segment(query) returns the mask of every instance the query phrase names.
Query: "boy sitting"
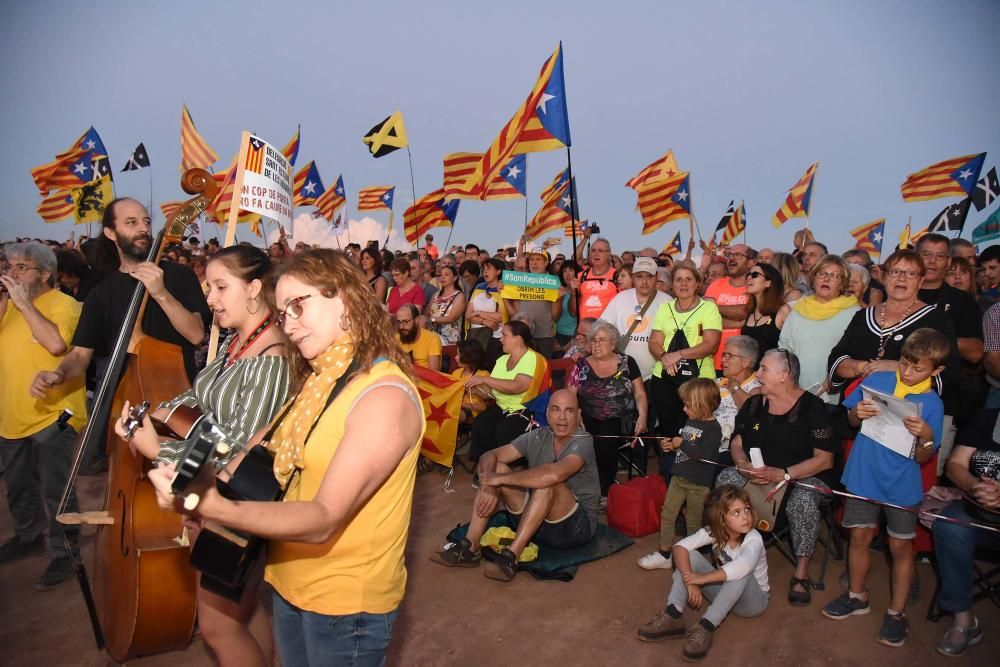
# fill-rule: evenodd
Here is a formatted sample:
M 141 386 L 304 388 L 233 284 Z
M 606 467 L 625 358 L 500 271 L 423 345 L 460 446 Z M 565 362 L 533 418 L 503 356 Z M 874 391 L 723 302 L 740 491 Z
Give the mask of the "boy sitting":
M 917 507 L 924 496 L 919 466 L 931 459 L 940 445 L 943 417 L 943 404 L 932 388 L 932 378 L 941 372 L 949 352 L 949 342 L 943 334 L 928 328 L 922 328 L 913 332 L 904 343 L 897 371 L 881 371 L 870 374 L 844 402 L 850 423 L 857 428 L 863 420 L 879 415 L 879 406 L 872 400 L 863 400 L 863 388 L 869 388 L 921 405 L 920 415 L 904 418 L 905 429 L 913 436 L 914 453 L 912 457 L 902 455 L 862 433 L 858 434 L 845 465 L 841 481 L 850 493 L 914 510 L 910 511 L 849 498 L 845 505 L 843 526 L 850 529 L 849 574 L 849 590 L 826 606 L 821 612 L 828 618 L 838 620 L 870 612 L 866 580 L 870 566 L 869 548 L 879 526 L 879 511 L 885 511 L 889 545 L 892 556 L 892 598 L 877 639 L 883 644 L 900 648 L 905 642 L 908 630 L 908 621 L 903 610 L 913 574 L 914 562 L 913 541 L 916 535 Z

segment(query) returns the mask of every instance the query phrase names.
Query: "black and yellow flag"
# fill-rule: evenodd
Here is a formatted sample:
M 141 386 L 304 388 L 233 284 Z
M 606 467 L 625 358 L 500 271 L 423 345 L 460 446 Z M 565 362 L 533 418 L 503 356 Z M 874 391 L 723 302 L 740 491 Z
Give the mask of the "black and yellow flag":
M 394 151 L 407 146 L 408 142 L 404 124 L 401 112 L 397 111 L 371 129 L 363 138 L 363 142 L 367 144 L 373 157 L 378 158 L 388 154 Z
M 93 222 L 101 222 L 105 208 L 114 198 L 114 190 L 110 173 L 105 175 L 78 188 L 73 188 L 70 192 L 74 202 L 75 208 L 74 212 L 75 224 L 83 224 Z

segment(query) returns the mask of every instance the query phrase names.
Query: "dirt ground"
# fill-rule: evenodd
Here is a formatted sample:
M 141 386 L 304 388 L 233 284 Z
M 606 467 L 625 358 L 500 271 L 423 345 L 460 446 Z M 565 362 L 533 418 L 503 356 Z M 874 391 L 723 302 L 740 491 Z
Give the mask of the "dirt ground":
M 459 522 L 467 521 L 473 495 L 469 475 L 458 469 L 453 482 L 455 493 L 443 493 L 444 474 L 433 470 L 418 477 L 407 559 L 410 585 L 391 639 L 390 665 L 556 665 L 564 660 L 575 665 L 652 665 L 682 663 L 680 640 L 651 644 L 636 640 L 635 629 L 662 608 L 671 577 L 668 571 L 646 572 L 636 566 L 635 559 L 656 546 L 656 536 L 641 537 L 635 545 L 608 558 L 581 566 L 573 582 L 543 582 L 523 573 L 509 584 L 489 580 L 478 570 L 449 570 L 428 561 L 428 555 L 442 546 L 446 533 Z M 929 565 L 917 565 L 923 583 L 920 601 L 908 609 L 912 628 L 905 648 L 884 647 L 875 641 L 887 600 L 887 567 L 882 557 L 875 557 L 871 583 L 874 613 L 837 623 L 820 616 L 819 607 L 840 593 L 837 581 L 843 563 L 831 562 L 824 592 L 815 592 L 810 608 L 792 608 L 785 599 L 791 567 L 774 549 L 769 556 L 772 601 L 767 613 L 755 619 L 729 618 L 718 631 L 706 664 L 793 665 L 878 665 L 882 667 L 941 664 L 968 665 L 998 664 L 993 651 L 1000 651 L 1000 636 L 990 630 L 1000 627 L 1000 609 L 988 602 L 977 603 L 975 611 L 986 628 L 984 641 L 961 658 L 948 661 L 933 650 L 948 621 L 929 623 L 924 619 L 934 586 L 934 574 Z M 0 664 L 12 666 L 106 665 L 111 661 L 95 648 L 83 602 L 74 579 L 49 592 L 36 592 L 32 585 L 47 564 L 43 556 L 0 567 Z M 134 660 L 133 665 L 198 667 L 215 663 L 197 636 L 186 650 Z M 81 503 L 85 509 L 96 509 L 104 478 L 82 478 Z M 10 535 L 10 515 L 0 511 L 0 540 Z

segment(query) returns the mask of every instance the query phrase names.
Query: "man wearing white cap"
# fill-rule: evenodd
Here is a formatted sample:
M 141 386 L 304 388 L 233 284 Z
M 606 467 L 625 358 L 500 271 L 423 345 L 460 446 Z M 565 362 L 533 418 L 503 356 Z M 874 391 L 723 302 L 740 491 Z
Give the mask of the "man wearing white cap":
M 657 274 L 658 266 L 653 258 L 644 256 L 636 257 L 632 270 L 634 287 L 619 293 L 610 301 L 600 318 L 615 325 L 622 334 L 622 341 L 627 341 L 624 345 L 624 352 L 635 360 L 645 384 L 647 398 L 652 396 L 650 384 L 652 371 L 656 362 L 648 348 L 648 342 L 654 318 L 661 305 L 672 300 L 669 295 L 657 289 Z M 649 399 L 648 422 L 651 431 L 655 421 L 655 411 L 653 401 Z M 644 451 L 635 451 L 633 456 L 640 468 L 645 469 L 645 460 Z
M 531 301 L 516 299 L 504 299 L 507 310 L 511 319 L 520 314 L 527 314 L 530 318 L 530 323 L 535 349 L 547 359 L 552 358 L 555 332 L 555 322 L 561 316 L 562 310 L 561 298 L 554 301 Z M 540 247 L 533 247 L 527 253 L 528 272 L 536 274 L 545 274 L 549 261 L 549 257 L 547 251 Z

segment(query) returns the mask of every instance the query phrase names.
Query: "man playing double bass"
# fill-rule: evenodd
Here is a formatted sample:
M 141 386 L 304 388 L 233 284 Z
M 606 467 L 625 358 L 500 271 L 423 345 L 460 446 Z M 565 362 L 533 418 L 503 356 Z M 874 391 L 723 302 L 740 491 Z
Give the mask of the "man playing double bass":
M 142 324 L 142 331 L 152 337 L 182 347 L 188 380 L 195 376 L 194 349 L 204 338 L 211 315 L 197 278 L 189 268 L 169 263 L 159 266 L 146 260 L 153 241 L 150 215 L 141 203 L 131 198 L 120 198 L 111 202 L 105 210 L 102 222 L 104 236 L 115 245 L 120 262 L 119 270 L 108 276 L 93 289 L 86 299 L 72 343 L 73 347 L 55 370 L 38 372 L 31 389 L 31 395 L 41 399 L 52 388 L 81 376 L 94 356 L 105 357 L 109 355 L 119 332 L 137 281 L 145 285 L 150 298 Z

